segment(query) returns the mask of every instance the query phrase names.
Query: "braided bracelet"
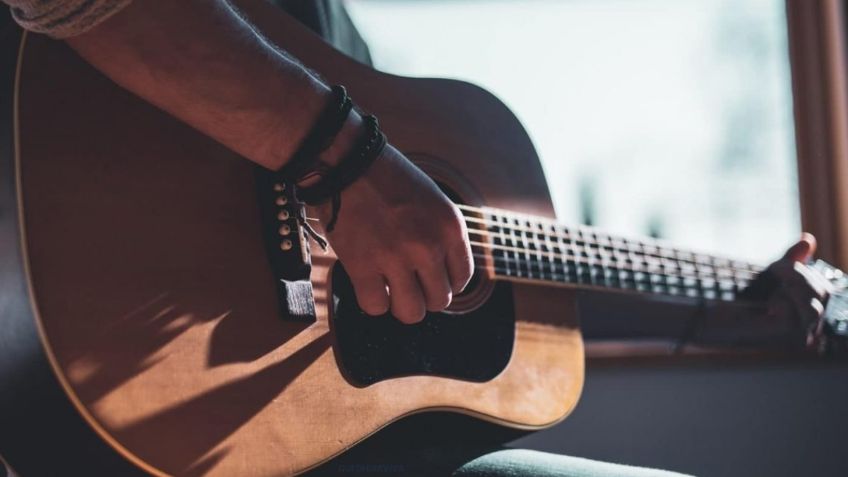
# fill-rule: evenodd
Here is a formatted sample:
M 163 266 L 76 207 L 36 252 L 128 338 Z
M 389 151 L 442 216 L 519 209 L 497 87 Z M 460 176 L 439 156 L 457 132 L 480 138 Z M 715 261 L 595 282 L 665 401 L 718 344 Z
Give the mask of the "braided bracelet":
M 283 181 L 296 181 L 315 169 L 319 154 L 330 146 L 344 125 L 352 109 L 352 102 L 343 86 L 336 85 L 331 88 L 332 97 L 327 106 L 321 114 L 290 160 L 276 172 Z
M 341 206 L 341 192 L 363 175 L 384 149 L 387 143 L 386 137 L 379 128 L 378 120 L 373 116 L 363 116 L 364 133 L 351 152 L 346 155 L 338 164 L 324 174 L 318 183 L 304 188 L 297 187 L 297 198 L 309 205 L 317 205 L 332 199 L 332 216 L 325 228 L 328 233 L 334 229 Z

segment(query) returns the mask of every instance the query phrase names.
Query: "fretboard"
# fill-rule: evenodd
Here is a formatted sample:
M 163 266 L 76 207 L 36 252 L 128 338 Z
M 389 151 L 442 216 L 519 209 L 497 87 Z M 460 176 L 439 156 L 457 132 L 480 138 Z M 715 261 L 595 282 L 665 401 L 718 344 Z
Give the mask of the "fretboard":
M 763 268 L 747 262 L 684 250 L 652 238 L 629 239 L 608 234 L 596 228 L 580 226 L 566 226 L 547 219 L 490 208 L 461 207 L 466 219 L 477 265 L 487 267 L 492 277 L 497 279 L 538 281 L 582 288 L 599 288 L 710 300 L 733 301 L 738 295 Z

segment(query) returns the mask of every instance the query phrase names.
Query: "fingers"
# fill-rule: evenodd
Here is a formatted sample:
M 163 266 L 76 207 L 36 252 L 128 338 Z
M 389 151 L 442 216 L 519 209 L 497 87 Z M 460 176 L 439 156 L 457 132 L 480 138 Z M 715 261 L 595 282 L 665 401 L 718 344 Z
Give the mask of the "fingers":
M 817 244 L 815 237 L 811 234 L 805 232 L 799 241 L 789 248 L 784 256 L 784 259 L 804 263 L 808 262 L 813 256 L 815 252 Z
M 814 270 L 800 262 L 793 262 L 790 264 L 772 268 L 772 272 L 779 278 L 783 286 L 789 294 L 798 296 L 804 299 L 808 297 L 816 298 L 824 304 L 831 290 L 832 286 L 823 276 Z
M 770 295 L 767 305 L 769 316 L 781 322 L 791 320 L 795 315 L 794 309 L 795 307 L 795 301 L 787 294 L 785 290 L 781 289 Z
M 458 293 L 462 292 L 470 280 L 473 273 L 473 261 L 470 249 L 466 242 L 463 247 L 459 247 L 452 253 L 447 256 L 445 263 L 449 278 L 450 288 L 454 293 Z
M 392 315 L 400 321 L 407 324 L 412 324 L 421 321 L 425 315 L 425 301 L 420 284 L 414 272 L 407 270 L 397 270 L 387 277 L 389 288 Z
M 460 212 L 456 209 L 457 218 L 459 222 L 459 231 L 453 234 L 454 239 L 447 249 L 447 256 L 445 261 L 451 288 L 454 294 L 460 293 L 468 283 L 473 274 L 474 263 L 466 226 Z
M 415 323 L 422 320 L 426 311 L 438 312 L 445 309 L 450 304 L 452 297 L 451 285 L 443 262 L 432 262 L 423 266 L 416 272 L 409 270 L 394 270 L 388 279 L 376 273 L 368 274 L 351 275 L 351 279 L 360 309 L 369 315 L 376 316 L 384 314 L 390 310 L 394 316 L 404 323 Z
M 358 274 L 351 272 L 351 278 L 361 310 L 371 315 L 380 315 L 388 310 L 400 321 L 408 324 L 417 323 L 424 318 L 426 311 L 439 312 L 448 307 L 455 293 L 461 291 L 469 281 L 473 272 L 472 256 L 464 224 L 457 210 L 455 215 L 442 220 L 442 226 L 433 230 L 440 233 L 428 236 L 425 229 L 411 240 L 372 256 L 369 268 L 377 271 L 369 274 Z
M 825 278 L 806 265 L 814 255 L 816 247 L 816 240 L 814 236 L 808 233 L 803 233 L 799 241 L 790 247 L 781 259 L 771 265 L 770 270 L 780 281 L 787 294 L 791 296 L 793 301 L 806 316 L 810 306 L 810 300 L 815 299 L 821 304 L 825 303 L 830 290 L 830 284 Z
M 423 319 L 427 310 L 440 311 L 448 306 L 454 294 L 464 288 L 472 275 L 472 256 L 464 219 L 458 208 L 441 192 L 436 184 L 397 151 L 389 146 L 384 156 L 346 192 L 344 209 L 330 239 L 335 253 L 348 272 L 362 310 L 370 314 L 381 314 L 387 309 L 402 323 L 415 323 Z
M 800 316 L 801 316 L 803 325 L 806 327 L 818 322 L 824 311 L 824 306 L 819 298 L 812 293 L 803 294 L 797 291 L 793 292 L 788 291 L 786 293 Z
M 813 292 L 814 296 L 824 303 L 829 295 L 832 291 L 833 285 L 821 274 L 807 266 L 796 262 L 793 267 L 793 271 L 796 277 L 795 281 Z
M 452 288 L 445 267 L 444 263 L 440 262 L 425 264 L 417 273 L 419 281 L 422 287 L 424 293 L 426 308 L 428 311 L 435 312 L 442 311 L 450 304 L 452 297 Z
M 807 259 L 811 259 L 815 253 L 817 248 L 817 241 L 814 235 L 803 231 L 802 236 L 802 241 L 806 241 L 809 245 L 809 249 Z
M 351 276 L 351 279 L 360 309 L 369 315 L 376 316 L 384 314 L 389 311 L 389 297 L 387 292 L 385 279 L 380 275 L 375 272 L 370 274 L 363 274 L 355 276 Z
M 827 280 L 814 270 L 797 261 L 788 266 L 775 268 L 774 272 L 782 282 L 782 294 L 790 300 L 792 307 L 803 320 L 804 326 L 808 326 L 817 323 L 823 314 L 831 286 Z

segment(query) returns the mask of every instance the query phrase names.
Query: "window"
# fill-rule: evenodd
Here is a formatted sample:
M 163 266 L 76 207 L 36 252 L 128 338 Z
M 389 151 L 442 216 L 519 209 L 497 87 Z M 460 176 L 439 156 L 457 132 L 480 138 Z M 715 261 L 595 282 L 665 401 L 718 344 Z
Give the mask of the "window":
M 778 0 L 532 0 L 517 2 L 506 0 L 348 0 L 349 11 L 371 47 L 376 68 L 400 75 L 446 77 L 468 80 L 494 92 L 512 109 L 527 128 L 543 162 L 560 220 L 566 223 L 589 223 L 618 234 L 659 236 L 683 246 L 766 262 L 780 253 L 800 232 L 790 77 L 784 1 Z

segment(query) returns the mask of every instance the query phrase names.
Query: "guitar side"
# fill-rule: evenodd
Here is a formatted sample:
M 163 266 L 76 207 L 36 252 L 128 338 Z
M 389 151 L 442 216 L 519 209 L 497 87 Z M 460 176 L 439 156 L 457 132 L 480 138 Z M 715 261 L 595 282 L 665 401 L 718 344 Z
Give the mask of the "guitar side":
M 301 472 L 337 455 L 397 419 L 425 410 L 451 410 L 524 430 L 545 427 L 563 419 L 577 402 L 583 378 L 582 348 L 572 291 L 513 284 L 515 339 L 511 358 L 503 372 L 483 383 L 423 375 L 400 377 L 365 386 L 351 381 L 339 367 L 332 324 L 331 270 L 335 258 L 315 250 L 314 287 L 319 320 L 310 326 L 280 320 L 274 286 L 261 236 L 251 164 L 116 86 L 91 69 L 61 43 L 28 36 L 19 73 L 16 170 L 19 218 L 12 225 L 20 231 L 21 268 L 17 273 L 32 301 L 16 307 L 15 319 L 28 329 L 29 354 L 39 348 L 42 375 L 52 368 L 70 402 L 104 443 L 139 467 L 153 474 L 287 475 Z M 486 205 L 552 217 L 553 210 L 542 171 L 529 139 L 512 114 L 487 92 L 455 81 L 406 79 L 379 73 L 344 57 L 265 2 L 240 2 L 245 12 L 267 36 L 333 82 L 346 84 L 354 99 L 378 116 L 391 141 L 436 179 L 472 205 Z
M 94 475 L 147 475 L 118 454 L 89 425 L 68 398 L 46 354 L 35 313 L 35 305 L 26 271 L 26 257 L 22 235 L 16 166 L 16 82 L 22 44 L 22 33 L 9 16 L 8 9 L 0 13 L 0 89 L 5 93 L 0 95 L 0 241 L 0 349 L 0 460 L 19 475 L 63 475 L 69 469 L 86 469 Z

